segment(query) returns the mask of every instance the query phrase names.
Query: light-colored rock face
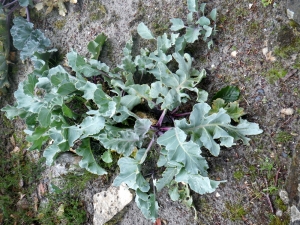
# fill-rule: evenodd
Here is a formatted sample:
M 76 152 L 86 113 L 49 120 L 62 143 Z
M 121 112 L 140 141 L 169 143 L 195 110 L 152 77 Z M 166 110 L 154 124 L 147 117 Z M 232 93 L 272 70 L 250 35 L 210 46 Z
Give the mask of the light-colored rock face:
M 93 224 L 96 225 L 101 225 L 110 220 L 128 204 L 130 203 L 133 197 L 133 196 L 128 189 L 129 188 L 125 185 L 127 184 L 123 184 L 119 187 L 117 187 L 111 186 L 107 191 L 103 191 L 94 195 L 93 199 L 94 205 L 94 215 Z
M 300 15 L 299 11 L 300 7 L 300 2 L 295 0 L 288 0 L 287 3 L 287 16 L 288 18 L 293 20 L 299 24 L 300 24 Z

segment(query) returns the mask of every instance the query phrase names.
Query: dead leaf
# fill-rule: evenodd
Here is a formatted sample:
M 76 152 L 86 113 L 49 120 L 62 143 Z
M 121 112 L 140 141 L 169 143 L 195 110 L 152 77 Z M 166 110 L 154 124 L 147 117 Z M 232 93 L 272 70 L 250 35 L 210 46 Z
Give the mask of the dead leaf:
M 40 183 L 37 188 L 38 197 L 40 198 L 44 196 L 47 191 L 47 187 L 46 184 L 42 183 Z
M 20 152 L 20 148 L 16 146 L 17 147 L 13 147 L 15 148 L 10 152 L 11 155 L 16 154 L 18 154 Z
M 262 49 L 262 52 L 264 56 L 265 56 L 267 61 L 273 62 L 277 59 L 273 56 L 272 55 L 272 51 L 268 51 L 268 47 L 266 47 Z
M 10 141 L 14 148 L 16 145 L 16 144 L 14 136 L 11 136 L 10 139 Z
M 266 56 L 266 60 L 272 62 L 276 61 L 276 59 L 273 55 L 272 57 L 272 51 L 271 51 L 267 53 Z

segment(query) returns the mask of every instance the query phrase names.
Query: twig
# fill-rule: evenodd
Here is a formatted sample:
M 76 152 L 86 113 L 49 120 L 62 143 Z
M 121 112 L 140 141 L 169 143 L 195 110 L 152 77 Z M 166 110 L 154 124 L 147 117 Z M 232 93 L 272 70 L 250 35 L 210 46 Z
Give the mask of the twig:
M 270 199 L 269 194 L 265 193 L 263 193 L 265 196 L 270 207 L 272 213 L 274 213 L 274 210 Z
M 274 213 L 274 209 L 271 201 L 268 193 L 261 192 L 265 195 L 265 196 L 267 199 L 269 205 L 272 213 Z M 265 184 L 266 182 L 266 186 L 268 189 L 268 183 L 266 179 L 267 178 L 264 178 Z

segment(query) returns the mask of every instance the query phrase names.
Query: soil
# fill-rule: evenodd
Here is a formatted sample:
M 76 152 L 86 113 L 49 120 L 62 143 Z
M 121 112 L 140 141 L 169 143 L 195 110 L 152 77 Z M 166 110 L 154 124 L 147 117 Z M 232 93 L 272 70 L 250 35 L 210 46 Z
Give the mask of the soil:
M 260 0 L 210 0 L 207 5 L 208 9 L 218 8 L 217 34 L 214 39 L 214 46 L 209 51 L 201 40 L 187 50 L 194 57 L 194 65 L 196 69 L 206 68 L 208 75 L 200 86 L 210 93 L 209 99 L 219 90 L 228 85 L 238 86 L 241 91 L 240 105 L 247 111 L 246 119 L 259 124 L 264 134 L 251 137 L 250 146 L 245 146 L 240 143 L 229 149 L 223 148 L 219 157 L 208 157 L 210 167 L 209 174 L 212 179 L 227 180 L 214 193 L 201 196 L 193 193 L 197 219 L 193 209 L 176 202 L 171 201 L 165 189 L 156 196 L 160 206 L 159 217 L 167 224 L 228 224 L 289 224 L 290 219 L 288 207 L 280 200 L 279 191 L 286 190 L 289 194 L 291 204 L 297 204 L 297 192 L 299 177 L 299 153 L 300 117 L 299 48 L 297 44 L 300 39 L 299 30 L 292 26 L 286 15 L 286 1 L 279 1 L 266 7 L 263 6 Z M 65 17 L 59 16 L 55 9 L 45 17 L 42 13 L 34 14 L 32 20 L 36 27 L 42 30 L 51 39 L 53 46 L 63 54 L 73 49 L 82 55 L 87 56 L 86 44 L 102 32 L 109 36 L 100 60 L 113 67 L 119 63 L 122 56 L 122 48 L 132 35 L 137 47 L 146 44 L 139 40 L 136 31 L 137 25 L 142 22 L 149 26 L 156 36 L 168 31 L 170 18 L 186 18 L 187 7 L 185 1 L 175 0 L 142 0 L 114 1 L 108 0 L 96 1 L 80 1 L 75 5 L 67 4 L 68 13 Z M 92 224 L 93 214 L 92 195 L 104 189 L 101 179 L 96 179 L 89 184 L 82 194 L 88 216 L 87 224 Z M 127 208 L 123 215 L 113 224 L 153 224 L 145 219 L 133 201 Z M 30 66 L 18 62 L 18 76 L 11 77 L 12 86 L 7 96 L 1 99 L 1 106 L 13 103 L 13 93 L 19 83 L 28 73 Z M 13 148 L 9 140 L 12 134 L 23 129 L 23 123 L 17 120 L 10 129 L 4 122 L 0 124 L 2 146 L 7 153 Z M 295 112 L 291 115 L 281 113 L 281 109 L 291 108 Z M 268 54 L 263 54 L 263 49 L 267 47 Z M 4 121 L 2 112 L 0 121 Z M 233 51 L 238 52 L 234 57 Z M 284 211 L 281 216 L 279 210 Z

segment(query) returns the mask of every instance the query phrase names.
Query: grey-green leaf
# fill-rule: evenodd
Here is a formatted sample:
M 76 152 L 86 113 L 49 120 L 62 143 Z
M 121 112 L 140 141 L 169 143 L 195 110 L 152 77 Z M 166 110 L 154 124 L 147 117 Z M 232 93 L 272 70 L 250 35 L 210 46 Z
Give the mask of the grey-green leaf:
M 184 23 L 182 19 L 174 18 L 170 20 L 172 24 L 171 28 L 169 28 L 173 31 L 177 31 L 180 30 L 185 27 Z
M 101 33 L 101 34 L 97 36 L 94 40 L 89 42 L 87 46 L 88 50 L 92 55 L 92 59 L 98 59 L 99 56 L 102 49 L 102 47 L 104 44 L 107 38 L 107 36 L 103 33 Z
M 154 37 L 150 30 L 149 29 L 144 23 L 140 23 L 137 28 L 137 31 L 140 36 L 145 39 L 154 39 Z
M 84 140 L 83 138 L 81 145 L 76 149 L 76 153 L 82 157 L 81 162 L 80 160 L 79 165 L 81 168 L 85 168 L 88 171 L 94 174 L 101 175 L 107 174 L 107 173 L 103 168 L 99 166 L 93 155 L 92 148 L 91 150 L 90 144 L 90 140 L 89 138 L 85 138 Z

